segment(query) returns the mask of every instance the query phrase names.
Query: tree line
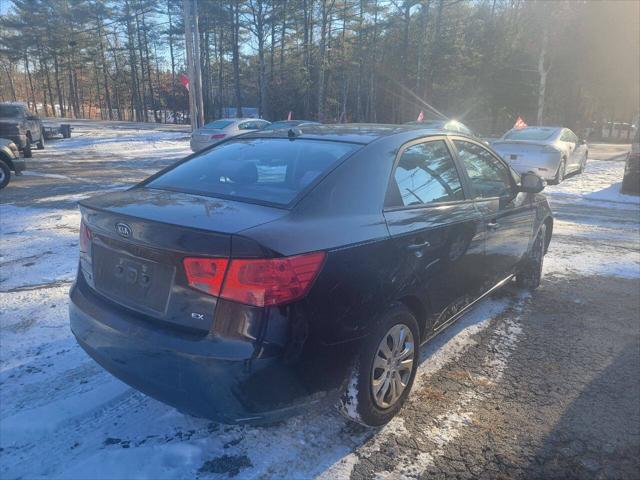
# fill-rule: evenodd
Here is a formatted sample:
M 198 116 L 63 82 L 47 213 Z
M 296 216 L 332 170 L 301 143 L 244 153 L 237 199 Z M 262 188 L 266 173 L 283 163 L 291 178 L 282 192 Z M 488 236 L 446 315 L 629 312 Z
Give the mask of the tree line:
M 481 133 L 497 133 L 511 126 L 518 115 L 530 124 L 551 123 L 580 128 L 595 120 L 631 120 L 639 109 L 639 4 L 635 1 L 545 0 L 197 0 L 197 9 L 205 119 L 210 120 L 230 114 L 243 115 L 252 106 L 263 119 L 276 120 L 288 116 L 326 122 L 363 122 L 400 123 L 416 119 L 421 110 L 427 118 L 443 115 L 463 121 Z M 183 123 L 188 107 L 188 93 L 181 81 L 185 68 L 183 0 L 14 0 L 0 18 L 0 101 L 25 101 L 42 115 L 48 116 Z

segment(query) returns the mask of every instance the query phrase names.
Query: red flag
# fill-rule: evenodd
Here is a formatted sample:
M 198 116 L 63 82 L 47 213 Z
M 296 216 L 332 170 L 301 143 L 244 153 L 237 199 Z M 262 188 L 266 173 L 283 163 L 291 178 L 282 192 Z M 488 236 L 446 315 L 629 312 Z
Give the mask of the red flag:
M 189 91 L 189 80 L 187 76 L 183 74 L 181 74 L 179 78 L 180 81 L 183 86 Z
M 424 120 L 424 112 L 422 111 L 421 110 L 417 118 L 417 122 L 423 122 Z
M 515 129 L 522 129 L 527 127 L 528 126 L 524 121 L 522 117 L 518 116 L 516 121 L 513 127 Z
M 287 119 L 289 121 L 293 120 L 292 119 L 292 115 L 293 117 L 292 111 L 289 111 Z

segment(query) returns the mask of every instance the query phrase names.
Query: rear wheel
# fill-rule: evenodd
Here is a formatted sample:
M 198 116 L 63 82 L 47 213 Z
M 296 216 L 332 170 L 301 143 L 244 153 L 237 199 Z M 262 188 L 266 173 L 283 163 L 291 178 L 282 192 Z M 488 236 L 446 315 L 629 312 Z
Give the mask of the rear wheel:
M 367 426 L 380 426 L 390 421 L 402 407 L 411 389 L 417 369 L 419 350 L 419 331 L 417 321 L 411 312 L 404 305 L 398 304 L 390 308 L 384 315 L 376 331 L 365 340 L 352 374 L 350 382 L 339 403 L 340 412 L 349 419 Z
M 9 182 L 10 181 L 11 173 L 9 166 L 2 160 L 0 160 L 0 189 L 4 188 Z
M 32 158 L 32 139 L 30 134 L 27 134 L 26 144 L 23 150 L 23 153 L 25 158 Z
M 524 262 L 516 274 L 516 282 L 518 286 L 522 288 L 533 289 L 537 288 L 540 284 L 542 276 L 543 261 L 545 252 L 546 234 L 546 225 L 543 224 L 540 228 L 533 244 L 532 248 Z
M 564 180 L 566 171 L 566 159 L 563 158 L 560 163 L 554 179 L 551 183 L 555 185 L 559 184 L 560 183 Z
M 579 174 L 582 174 L 584 171 L 585 170 L 588 156 L 588 152 L 587 152 L 582 162 L 579 170 L 578 171 Z

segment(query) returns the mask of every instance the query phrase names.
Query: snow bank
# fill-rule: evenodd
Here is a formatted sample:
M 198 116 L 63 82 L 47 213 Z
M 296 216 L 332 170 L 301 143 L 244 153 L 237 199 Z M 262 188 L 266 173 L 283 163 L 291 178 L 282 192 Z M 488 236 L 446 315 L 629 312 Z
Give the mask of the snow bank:
M 548 185 L 543 192 L 553 200 L 581 200 L 617 203 L 619 207 L 640 208 L 640 196 L 627 195 L 620 193 L 625 163 L 624 161 L 589 160 L 584 173 L 572 176 L 555 186 Z

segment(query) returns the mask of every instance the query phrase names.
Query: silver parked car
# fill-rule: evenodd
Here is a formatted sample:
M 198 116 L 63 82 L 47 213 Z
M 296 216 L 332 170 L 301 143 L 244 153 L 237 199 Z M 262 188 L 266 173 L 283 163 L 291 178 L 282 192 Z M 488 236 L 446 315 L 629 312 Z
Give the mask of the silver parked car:
M 519 173 L 534 172 L 552 184 L 559 184 L 567 174 L 583 171 L 587 162 L 588 152 L 588 147 L 584 140 L 579 139 L 577 135 L 568 128 L 539 126 L 508 130 L 501 139 L 492 143 L 492 147 Z
M 237 136 L 250 131 L 259 130 L 270 124 L 270 122 L 261 119 L 249 118 L 230 118 L 228 119 L 220 119 L 206 124 L 192 133 L 190 144 L 192 151 L 196 152 L 229 138 Z

